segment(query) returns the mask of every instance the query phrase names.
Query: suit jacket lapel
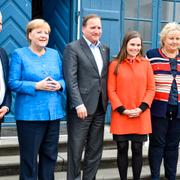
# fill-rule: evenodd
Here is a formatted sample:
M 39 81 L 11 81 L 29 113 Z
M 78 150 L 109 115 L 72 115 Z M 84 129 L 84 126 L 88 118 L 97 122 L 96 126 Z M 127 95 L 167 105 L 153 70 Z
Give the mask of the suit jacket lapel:
M 83 37 L 80 41 L 82 50 L 83 50 L 86 56 L 87 56 L 91 63 L 93 67 L 94 67 L 98 74 L 99 74 L 98 68 L 96 62 L 92 53 L 88 45 L 84 39 Z
M 100 51 L 102 56 L 103 62 L 103 68 L 101 74 L 101 76 L 106 68 L 107 64 L 107 56 L 106 58 L 107 55 L 106 50 L 101 44 L 100 47 Z

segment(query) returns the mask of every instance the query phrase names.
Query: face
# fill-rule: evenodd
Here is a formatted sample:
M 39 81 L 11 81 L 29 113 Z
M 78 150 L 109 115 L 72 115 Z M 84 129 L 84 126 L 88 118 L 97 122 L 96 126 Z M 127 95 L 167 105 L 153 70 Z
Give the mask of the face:
M 48 29 L 44 27 L 39 27 L 41 28 L 36 28 L 32 30 L 29 34 L 29 38 L 31 42 L 31 46 L 35 47 L 36 48 L 44 48 L 48 43 L 49 38 L 49 34 Z
M 98 18 L 92 18 L 88 20 L 86 26 L 84 26 L 82 27 L 82 31 L 84 35 L 91 43 L 96 44 L 99 39 L 100 39 L 102 32 L 101 20 Z
M 2 15 L 0 15 L 0 33 L 2 30 Z
M 164 48 L 168 51 L 170 52 L 174 52 L 177 51 L 180 46 L 180 31 L 175 30 L 177 31 L 172 31 L 168 33 L 163 41 L 163 45 L 164 43 L 163 48 Z
M 133 58 L 134 58 L 138 55 L 140 51 L 142 46 L 141 45 L 141 40 L 138 36 L 137 38 L 133 38 L 128 41 L 127 46 L 127 51 L 128 57 L 132 59 Z

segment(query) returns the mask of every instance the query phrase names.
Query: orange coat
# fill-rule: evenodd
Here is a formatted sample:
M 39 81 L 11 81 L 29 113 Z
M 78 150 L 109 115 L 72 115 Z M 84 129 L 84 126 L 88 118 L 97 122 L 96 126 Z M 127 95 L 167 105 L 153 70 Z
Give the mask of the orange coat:
M 139 117 L 134 118 L 130 118 L 126 115 L 120 115 L 116 110 L 116 108 L 123 105 L 127 109 L 133 109 L 138 107 L 143 102 L 147 103 L 150 108 L 155 93 L 155 86 L 153 74 L 151 66 L 147 59 L 141 57 L 137 57 L 131 64 L 127 59 L 122 62 L 119 66 L 118 71 L 118 76 L 114 75 L 114 70 L 118 61 L 115 59 L 112 61 L 109 67 L 108 80 L 108 94 L 109 98 L 112 108 L 111 119 L 111 123 L 110 130 L 112 134 L 148 134 L 152 132 L 151 125 L 150 113 L 150 109 L 146 109 L 143 113 L 141 113 Z

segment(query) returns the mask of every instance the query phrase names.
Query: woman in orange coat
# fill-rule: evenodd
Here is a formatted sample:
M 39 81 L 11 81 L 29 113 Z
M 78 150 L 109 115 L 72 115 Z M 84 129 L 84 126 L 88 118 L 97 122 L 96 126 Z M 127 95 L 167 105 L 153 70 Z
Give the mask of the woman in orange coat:
M 134 180 L 139 180 L 142 167 L 142 148 L 143 142 L 147 140 L 147 134 L 151 133 L 152 129 L 151 130 L 150 108 L 154 95 L 155 91 L 155 87 L 152 69 L 150 64 L 148 60 L 143 57 L 142 39 L 139 33 L 135 31 L 126 32 L 121 49 L 118 55 L 111 63 L 109 68 L 108 81 L 108 94 L 112 108 L 111 121 L 111 133 L 113 134 L 113 138 L 117 143 L 118 154 L 117 155 L 117 162 L 121 180 L 127 180 L 128 158 L 128 151 L 129 141 L 131 141 L 132 157 L 132 164 Z

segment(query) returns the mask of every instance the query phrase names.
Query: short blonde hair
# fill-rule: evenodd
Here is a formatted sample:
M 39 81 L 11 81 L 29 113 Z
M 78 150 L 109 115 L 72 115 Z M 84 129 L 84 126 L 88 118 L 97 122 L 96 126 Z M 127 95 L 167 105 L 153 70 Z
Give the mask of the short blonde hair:
M 164 46 L 164 42 L 163 42 L 169 32 L 175 31 L 179 31 L 180 33 L 180 25 L 179 24 L 175 22 L 170 22 L 172 23 L 168 23 L 164 26 L 159 35 L 160 35 L 160 44 L 162 48 Z
M 27 24 L 26 31 L 26 36 L 29 42 L 31 42 L 31 40 L 29 38 L 29 33 L 34 29 L 42 27 L 48 28 L 47 29 L 50 34 L 51 30 L 50 26 L 45 20 L 41 19 L 35 19 L 31 21 Z

